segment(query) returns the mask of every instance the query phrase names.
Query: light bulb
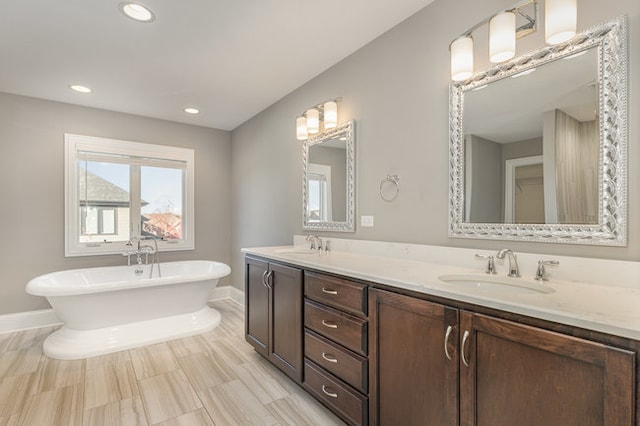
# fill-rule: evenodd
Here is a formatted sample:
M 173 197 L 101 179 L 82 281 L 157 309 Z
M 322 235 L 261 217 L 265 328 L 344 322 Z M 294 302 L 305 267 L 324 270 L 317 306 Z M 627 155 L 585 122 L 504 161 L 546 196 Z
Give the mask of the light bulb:
M 297 140 L 307 140 L 308 138 L 306 119 L 304 116 L 301 116 L 296 119 L 296 132 Z
M 469 35 L 467 36 L 463 36 L 458 38 L 452 42 L 450 47 L 451 63 L 451 77 L 453 81 L 462 81 L 472 76 L 473 72 L 473 38 Z
M 516 29 L 515 25 L 516 21 L 514 12 L 503 12 L 491 18 L 489 25 L 489 52 L 491 62 L 496 63 L 505 61 L 515 56 L 516 34 Z
M 577 18 L 577 11 L 576 0 L 545 0 L 545 39 L 547 43 L 552 45 L 561 43 L 570 39 L 576 34 Z
M 305 116 L 306 114 L 306 122 L 307 132 L 310 134 L 317 134 L 319 131 L 319 112 L 316 108 L 312 108 L 307 110 Z
M 329 129 L 337 127 L 338 118 L 337 115 L 337 103 L 334 101 L 329 101 L 324 104 L 324 128 Z

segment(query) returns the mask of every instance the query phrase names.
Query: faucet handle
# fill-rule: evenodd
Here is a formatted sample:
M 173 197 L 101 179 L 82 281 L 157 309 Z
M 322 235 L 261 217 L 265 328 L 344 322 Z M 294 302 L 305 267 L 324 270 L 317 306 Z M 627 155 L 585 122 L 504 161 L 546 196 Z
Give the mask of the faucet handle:
M 494 256 L 490 255 L 486 255 L 476 254 L 475 253 L 474 258 L 478 260 L 486 260 L 487 262 L 485 273 L 490 274 L 496 274 L 497 272 L 496 270 Z
M 549 279 L 546 271 L 546 267 L 549 266 L 554 267 L 559 265 L 559 261 L 555 260 L 543 260 L 539 260 L 534 279 L 538 281 L 548 281 Z

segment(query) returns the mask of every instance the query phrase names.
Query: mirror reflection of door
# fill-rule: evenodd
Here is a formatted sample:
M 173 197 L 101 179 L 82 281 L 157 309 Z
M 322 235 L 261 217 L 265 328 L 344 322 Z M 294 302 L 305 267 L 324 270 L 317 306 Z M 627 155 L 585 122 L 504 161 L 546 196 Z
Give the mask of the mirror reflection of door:
M 505 163 L 505 223 L 533 224 L 540 223 L 545 223 L 544 184 L 544 176 L 542 156 L 532 156 L 508 160 Z
M 544 223 L 544 197 L 543 174 L 543 167 L 541 163 L 535 165 L 516 167 L 515 174 L 514 223 L 529 223 L 533 224 L 538 223 Z

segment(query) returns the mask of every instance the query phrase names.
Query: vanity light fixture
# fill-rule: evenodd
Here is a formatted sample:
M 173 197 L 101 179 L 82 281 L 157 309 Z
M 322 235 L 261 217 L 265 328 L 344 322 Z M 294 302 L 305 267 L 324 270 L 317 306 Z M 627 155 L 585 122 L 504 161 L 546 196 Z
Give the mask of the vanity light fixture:
M 473 76 L 473 33 L 481 27 L 488 26 L 489 38 L 489 58 L 491 62 L 497 63 L 505 61 L 514 57 L 516 49 L 516 40 L 537 31 L 538 25 L 538 2 L 543 0 L 523 0 L 508 9 L 499 12 L 477 24 L 452 41 L 450 45 L 451 77 L 452 81 L 463 81 Z M 576 34 L 577 0 L 545 0 L 545 41 L 549 44 L 557 44 L 568 40 Z
M 150 23 L 155 21 L 155 14 L 147 7 L 141 4 L 133 2 L 123 2 L 119 4 L 120 10 L 128 17 L 136 21 L 144 23 Z
M 337 127 L 338 121 L 338 112 L 337 103 L 343 98 L 336 98 L 316 105 L 309 108 L 302 114 L 296 118 L 296 136 L 298 140 L 307 140 L 310 135 L 318 134 L 321 130 L 331 129 Z
M 191 114 L 198 114 L 200 113 L 199 109 L 191 107 L 188 107 L 184 109 L 185 112 Z
M 68 87 L 72 88 L 71 89 L 79 93 L 86 94 L 91 93 L 92 91 L 90 88 L 82 85 L 72 85 Z

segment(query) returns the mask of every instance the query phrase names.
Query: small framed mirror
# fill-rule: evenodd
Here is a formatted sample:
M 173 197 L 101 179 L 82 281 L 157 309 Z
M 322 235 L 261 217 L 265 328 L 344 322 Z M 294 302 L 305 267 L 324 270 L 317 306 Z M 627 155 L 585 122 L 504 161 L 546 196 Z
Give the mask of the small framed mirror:
M 303 149 L 303 229 L 321 231 L 354 232 L 355 188 L 355 150 L 354 121 L 349 121 L 335 128 L 327 130 L 305 141 Z
M 496 66 L 465 81 L 450 85 L 450 200 L 449 233 L 451 237 L 619 246 L 626 245 L 627 183 L 626 165 L 627 151 L 627 40 L 626 17 L 622 16 L 576 35 L 572 40 L 562 44 L 545 47 Z

